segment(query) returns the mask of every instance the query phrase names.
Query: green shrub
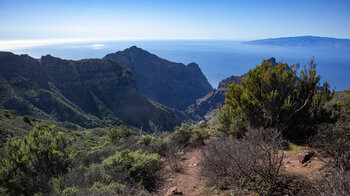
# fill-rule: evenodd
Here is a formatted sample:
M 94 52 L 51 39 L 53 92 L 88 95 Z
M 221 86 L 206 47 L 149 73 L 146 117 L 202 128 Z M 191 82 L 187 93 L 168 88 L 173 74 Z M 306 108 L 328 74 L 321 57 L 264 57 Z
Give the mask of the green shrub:
M 150 146 L 151 146 L 154 140 L 154 137 L 153 137 L 149 135 L 145 135 L 140 138 L 139 139 L 137 142 L 137 144 L 141 145 Z
M 204 144 L 204 140 L 208 139 L 210 136 L 209 130 L 207 128 L 195 127 L 194 128 L 192 131 L 193 132 L 190 143 L 193 145 L 195 145 Z
M 180 127 L 176 127 L 174 132 L 170 137 L 171 142 L 174 142 L 181 146 L 185 147 L 198 145 L 204 143 L 202 142 L 206 139 L 210 136 L 209 132 L 207 128 L 201 128 L 197 126 L 191 126 L 186 124 L 182 124 Z
M 161 164 L 160 160 L 160 156 L 157 154 L 150 154 L 146 152 L 143 152 L 139 150 L 135 152 L 129 151 L 131 150 L 127 149 L 119 152 L 105 160 L 104 162 L 106 169 L 116 172 L 118 172 L 118 168 L 120 168 L 127 173 L 129 177 L 135 181 L 140 183 L 148 189 L 153 188 L 155 184 L 157 177 L 157 172 L 160 168 Z
M 158 136 L 157 138 L 156 136 L 151 144 L 151 146 L 152 152 L 156 153 L 164 157 L 166 157 L 168 152 L 169 146 L 171 141 L 169 136 L 165 137 Z
M 51 178 L 64 173 L 68 170 L 69 162 L 69 151 L 68 146 L 70 145 L 70 141 L 63 132 L 59 131 L 55 126 L 40 125 L 35 127 L 31 134 L 22 138 L 11 138 L 6 144 L 2 150 L 2 157 L 0 163 L 0 185 L 5 188 L 6 188 L 8 193 L 17 195 L 22 194 L 29 195 L 40 192 L 48 192 L 49 190 L 48 182 Z
M 271 62 L 264 60 L 261 65 L 256 67 L 248 72 L 248 76 L 242 80 L 242 87 L 234 83 L 229 86 L 225 101 L 228 107 L 224 109 L 224 113 L 230 113 L 220 117 L 224 119 L 224 127 L 229 134 L 233 133 L 239 135 L 250 127 L 276 128 L 283 133 L 284 136 L 289 139 L 304 139 L 315 132 L 317 125 L 328 120 L 329 115 L 323 107 L 325 103 L 329 101 L 333 95 L 329 89 L 329 85 L 326 81 L 321 87 L 320 82 L 320 76 L 316 74 L 314 59 L 310 61 L 308 69 L 301 70 L 298 77 L 299 64 L 288 66 L 288 64 L 280 63 L 274 66 Z
M 130 129 L 124 125 L 121 126 L 117 128 L 112 128 L 108 131 L 108 135 L 109 139 L 112 143 L 115 143 L 121 140 L 121 139 L 129 137 L 132 133 Z
M 62 195 L 65 196 L 76 196 L 78 191 L 76 187 L 69 187 L 67 188 L 62 191 Z

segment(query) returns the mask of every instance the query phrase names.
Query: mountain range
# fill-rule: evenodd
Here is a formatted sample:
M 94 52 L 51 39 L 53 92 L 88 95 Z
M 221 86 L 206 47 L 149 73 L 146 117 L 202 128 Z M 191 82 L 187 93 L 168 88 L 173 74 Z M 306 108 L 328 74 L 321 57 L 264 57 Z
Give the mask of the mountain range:
M 126 123 L 147 130 L 151 130 L 158 126 L 163 130 L 172 130 L 175 126 L 180 124 L 180 121 L 169 108 L 157 103 L 152 102 L 137 92 L 137 86 L 132 72 L 127 68 L 107 59 L 86 59 L 78 61 L 65 60 L 47 55 L 38 60 L 26 55 L 17 55 L 7 52 L 0 52 L 0 108 L 5 109 L 16 110 L 19 115 L 30 115 L 38 118 L 61 122 L 72 123 L 86 128 L 112 126 Z
M 309 47 L 328 47 L 332 48 L 343 47 L 350 47 L 350 39 L 343 39 L 326 37 L 312 36 L 299 36 L 295 37 L 287 37 L 275 38 L 265 39 L 255 40 L 243 42 L 242 43 L 248 44 L 265 45 L 284 46 L 288 46 Z
M 0 109 L 16 110 L 18 115 L 29 115 L 34 117 L 63 123 L 67 126 L 87 128 L 116 126 L 125 123 L 147 131 L 160 130 L 171 130 L 182 122 L 193 124 L 203 120 L 210 120 L 218 105 L 224 103 L 229 84 L 234 82 L 239 84 L 246 75 L 229 77 L 220 82 L 217 89 L 213 89 L 196 63 L 191 63 L 187 65 L 168 61 L 135 46 L 133 46 L 122 51 L 110 54 L 101 59 L 66 60 L 48 55 L 36 59 L 26 55 L 18 55 L 8 52 L 0 52 Z M 271 63 L 276 64 L 275 58 L 270 58 Z

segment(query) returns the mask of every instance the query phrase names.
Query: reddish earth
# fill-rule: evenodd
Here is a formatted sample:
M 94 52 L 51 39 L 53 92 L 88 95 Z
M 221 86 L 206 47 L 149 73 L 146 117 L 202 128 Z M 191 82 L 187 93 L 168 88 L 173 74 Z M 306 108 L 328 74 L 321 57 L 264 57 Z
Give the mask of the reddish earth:
M 316 179 L 320 176 L 320 172 L 321 172 L 325 165 L 325 162 L 321 161 L 318 157 L 312 157 L 310 160 L 303 164 L 299 162 L 298 158 L 297 151 L 293 150 L 294 151 L 284 151 L 285 155 L 284 162 L 284 168 L 285 172 L 298 176 L 304 177 L 310 180 Z
M 180 164 L 182 169 L 181 172 L 173 172 L 166 177 L 164 184 L 159 191 L 157 191 L 156 195 L 166 195 L 166 194 L 170 188 L 175 187 L 185 196 L 198 196 L 202 195 L 203 191 L 205 190 L 205 186 L 206 180 L 201 174 L 200 168 L 200 163 L 202 159 L 203 153 L 207 145 L 206 145 L 187 151 L 181 158 Z

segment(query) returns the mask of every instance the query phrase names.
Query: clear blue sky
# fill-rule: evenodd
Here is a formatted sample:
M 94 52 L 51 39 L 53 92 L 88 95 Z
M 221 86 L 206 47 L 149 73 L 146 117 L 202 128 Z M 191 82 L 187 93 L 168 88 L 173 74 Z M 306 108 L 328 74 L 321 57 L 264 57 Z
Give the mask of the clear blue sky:
M 39 39 L 65 39 L 88 38 L 147 39 L 190 39 L 194 38 L 201 39 L 226 39 L 245 40 L 276 37 L 311 35 L 344 38 L 350 38 L 350 0 L 226 0 L 104 0 L 59 0 L 55 1 L 45 0 L 0 0 L 0 40 Z

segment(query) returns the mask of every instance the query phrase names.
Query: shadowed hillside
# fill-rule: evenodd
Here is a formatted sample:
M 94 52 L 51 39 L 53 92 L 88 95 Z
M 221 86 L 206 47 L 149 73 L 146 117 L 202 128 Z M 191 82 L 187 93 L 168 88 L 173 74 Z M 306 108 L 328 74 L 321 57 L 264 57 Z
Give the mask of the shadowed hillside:
M 127 67 L 134 73 L 136 82 L 140 93 L 146 97 L 169 107 L 173 107 L 180 110 L 183 110 L 197 99 L 212 91 L 212 87 L 207 80 L 196 63 L 191 63 L 186 66 L 185 64 L 171 62 L 167 60 L 163 59 L 140 48 L 134 46 L 125 50 L 111 54 L 106 55 L 104 58 L 117 62 L 119 64 Z
M 78 61 L 64 60 L 47 55 L 42 57 L 39 63 L 39 61 L 27 55 L 15 55 L 11 53 L 3 52 L 0 55 L 0 100 L 1 108 L 16 110 L 18 114 L 25 115 L 25 114 L 40 118 L 63 122 L 66 121 L 74 123 L 87 128 L 102 126 L 120 125 L 123 121 L 129 124 L 148 130 L 157 127 L 163 129 L 169 130 L 179 123 L 179 120 L 174 116 L 170 110 L 164 107 L 159 107 L 153 104 L 137 92 L 136 84 L 132 73 L 126 68 L 106 59 L 87 59 Z

